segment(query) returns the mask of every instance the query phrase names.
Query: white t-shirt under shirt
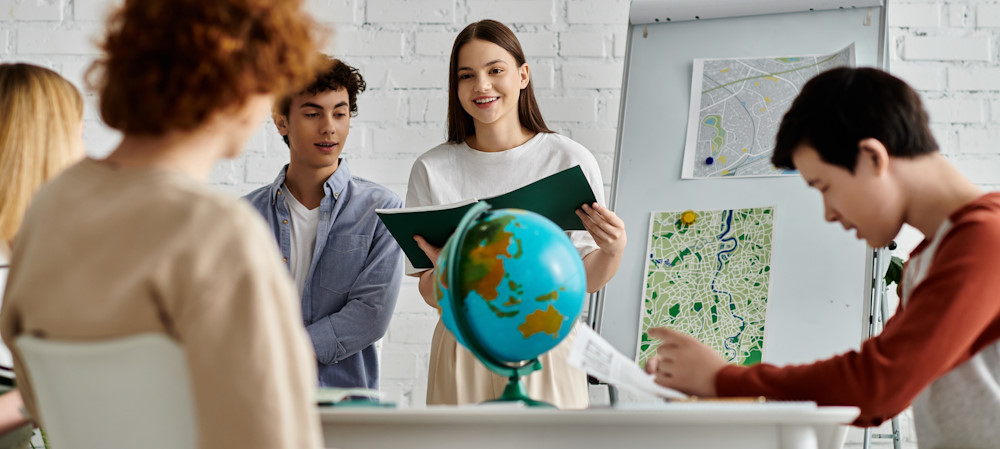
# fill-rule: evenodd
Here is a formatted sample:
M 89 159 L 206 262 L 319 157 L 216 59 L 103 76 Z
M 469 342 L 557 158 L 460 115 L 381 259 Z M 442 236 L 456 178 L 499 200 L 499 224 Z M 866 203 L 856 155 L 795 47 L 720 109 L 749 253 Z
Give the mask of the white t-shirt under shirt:
M 446 143 L 439 145 L 420 156 L 415 162 L 411 170 L 405 203 L 406 207 L 448 204 L 474 198 L 484 198 L 506 193 L 579 164 L 594 192 L 598 203 L 605 204 L 603 180 L 595 158 L 585 147 L 567 137 L 554 133 L 538 133 L 522 145 L 508 150 L 497 152 L 484 152 L 473 149 L 464 143 L 458 144 Z M 586 231 L 570 231 L 569 236 L 582 257 L 598 248 L 591 235 Z M 411 276 L 424 270 L 414 269 L 407 260 L 406 273 Z
M 290 215 L 291 245 L 289 252 L 289 265 L 290 271 L 295 281 L 298 293 L 302 295 L 312 262 L 318 226 L 320 208 L 309 209 L 298 201 L 288 189 L 286 185 L 282 185 L 281 190 L 288 206 Z
M 421 155 L 415 162 L 411 171 L 406 200 L 406 207 L 448 204 L 472 198 L 489 197 L 505 193 L 579 164 L 600 203 L 604 203 L 603 181 L 595 158 L 585 147 L 566 137 L 553 133 L 539 133 L 522 145 L 502 152 L 482 152 L 471 148 L 466 144 L 444 143 Z M 488 370 L 447 331 L 439 320 L 433 334 L 429 364 L 427 400 L 428 405 L 477 403 L 499 397 L 508 380 Z M 529 396 L 564 409 L 585 409 L 589 403 L 585 373 L 569 365 L 566 360 L 576 333 L 575 328 L 559 345 L 540 357 L 543 369 L 525 377 L 524 384 Z M 587 231 L 573 231 L 568 234 L 582 257 L 599 247 Z M 407 262 L 407 274 L 415 274 L 424 270 L 415 270 Z

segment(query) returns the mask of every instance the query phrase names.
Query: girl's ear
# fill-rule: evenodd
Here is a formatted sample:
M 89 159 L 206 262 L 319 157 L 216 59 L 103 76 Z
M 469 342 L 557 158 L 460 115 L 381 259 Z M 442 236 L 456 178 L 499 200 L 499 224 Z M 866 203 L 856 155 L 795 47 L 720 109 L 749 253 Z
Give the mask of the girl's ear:
M 520 77 L 520 89 L 525 89 L 529 83 L 530 79 L 529 67 L 527 63 L 523 63 L 518 69 Z

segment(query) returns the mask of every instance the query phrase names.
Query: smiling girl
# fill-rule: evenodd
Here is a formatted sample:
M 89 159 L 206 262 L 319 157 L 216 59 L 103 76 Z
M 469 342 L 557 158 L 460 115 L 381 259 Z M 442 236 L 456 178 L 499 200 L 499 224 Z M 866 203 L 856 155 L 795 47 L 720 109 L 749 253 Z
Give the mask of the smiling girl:
M 475 197 L 486 197 L 505 193 L 570 167 L 580 165 L 597 199 L 597 203 L 579 205 L 578 213 L 588 230 L 568 233 L 583 260 L 587 276 L 587 291 L 596 292 L 617 272 L 626 243 L 624 223 L 612 212 L 603 206 L 603 182 L 595 157 L 581 144 L 547 129 L 534 96 L 529 68 L 518 40 L 506 26 L 491 19 L 469 24 L 456 38 L 450 58 L 449 81 L 448 141 L 426 152 L 416 160 L 410 174 L 406 202 L 406 207 L 447 204 Z M 500 395 L 508 380 L 486 369 L 438 320 L 432 341 L 427 394 L 427 404 L 466 404 L 490 400 Z M 579 409 L 588 407 L 586 374 L 565 362 L 576 333 L 575 328 L 562 343 L 540 358 L 544 368 L 527 377 L 525 381 L 528 396 L 562 408 Z M 420 277 L 419 291 L 429 305 L 437 307 L 433 291 L 433 270 L 419 271 L 407 266 L 408 274 Z M 417 241 L 433 262 L 441 249 L 430 246 L 418 236 Z

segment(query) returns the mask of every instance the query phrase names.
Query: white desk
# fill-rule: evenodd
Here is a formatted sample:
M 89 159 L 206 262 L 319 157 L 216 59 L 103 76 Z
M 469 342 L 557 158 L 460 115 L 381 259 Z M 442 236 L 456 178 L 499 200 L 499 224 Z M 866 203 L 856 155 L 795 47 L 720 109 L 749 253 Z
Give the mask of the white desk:
M 598 409 L 571 411 L 486 407 L 436 407 L 421 409 L 320 408 L 320 413 L 326 447 L 342 449 L 415 448 L 441 449 L 494 448 L 510 449 L 595 448 L 618 449 L 647 447 L 661 449 L 671 448 L 810 449 L 840 449 L 846 435 L 846 426 L 859 414 L 856 407 L 820 407 L 799 403 L 687 403 L 628 409 Z

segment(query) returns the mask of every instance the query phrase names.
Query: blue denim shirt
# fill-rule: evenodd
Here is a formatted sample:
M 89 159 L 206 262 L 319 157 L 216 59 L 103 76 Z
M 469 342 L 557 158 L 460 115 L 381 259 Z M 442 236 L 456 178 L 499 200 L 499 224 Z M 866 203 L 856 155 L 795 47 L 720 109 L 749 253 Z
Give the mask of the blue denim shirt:
M 339 167 L 325 182 L 313 258 L 301 298 L 302 317 L 317 357 L 320 386 L 378 388 L 379 370 L 374 343 L 385 334 L 396 304 L 402 276 L 402 251 L 374 212 L 375 208 L 398 208 L 404 205 L 399 197 L 384 187 L 364 179 L 352 176 L 345 161 L 341 160 Z M 291 246 L 289 210 L 279 190 L 285 181 L 286 164 L 272 184 L 253 191 L 245 197 L 264 217 L 272 229 L 287 265 Z

